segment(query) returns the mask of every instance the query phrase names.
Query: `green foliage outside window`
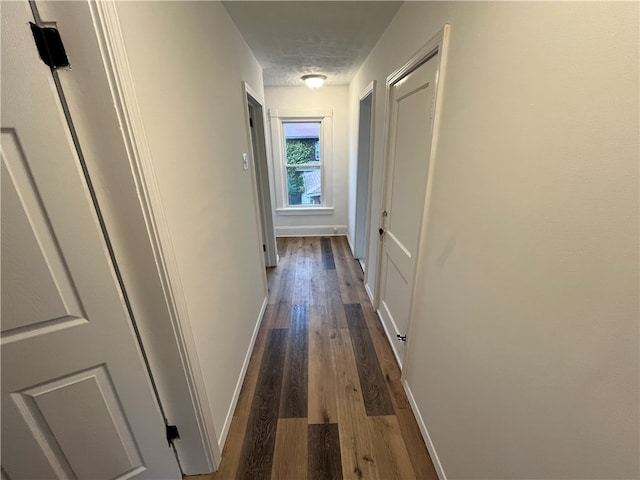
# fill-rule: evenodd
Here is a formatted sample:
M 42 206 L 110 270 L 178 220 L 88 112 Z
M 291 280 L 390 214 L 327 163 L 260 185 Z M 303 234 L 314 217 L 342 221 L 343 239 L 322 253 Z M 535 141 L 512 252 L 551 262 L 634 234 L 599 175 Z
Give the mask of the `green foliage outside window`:
M 286 161 L 288 165 L 297 165 L 302 164 L 317 163 L 315 156 L 315 146 L 318 139 L 286 139 Z M 287 178 L 289 205 L 300 205 L 302 202 L 302 195 L 305 191 L 304 181 L 303 177 L 304 171 L 294 168 L 287 168 Z

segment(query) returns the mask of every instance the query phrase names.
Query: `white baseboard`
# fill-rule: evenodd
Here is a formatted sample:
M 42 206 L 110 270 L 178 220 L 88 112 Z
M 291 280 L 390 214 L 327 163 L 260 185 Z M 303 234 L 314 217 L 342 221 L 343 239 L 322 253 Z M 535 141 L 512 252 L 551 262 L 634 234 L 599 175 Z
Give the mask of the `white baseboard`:
M 318 236 L 344 236 L 347 232 L 347 225 L 321 225 L 319 226 L 280 226 L 275 227 L 275 232 L 277 237 L 295 237 Z
M 346 236 L 348 244 L 350 248 L 352 254 L 355 258 L 355 251 L 353 243 L 348 233 L 348 231 L 346 235 Z
M 265 313 L 268 302 L 268 296 L 266 296 L 264 300 L 252 334 L 242 367 L 234 392 L 232 399 L 218 442 L 221 453 L 222 453 L 233 417 L 234 412 L 237 404 L 251 356 L 254 348 L 257 335 Z
M 410 388 L 404 377 L 401 381 L 413 412 L 419 427 L 439 479 L 442 480 L 447 480 L 447 478 L 440 461 L 435 448 L 423 419 Z
M 365 283 L 364 286 L 366 292 L 372 305 L 374 305 L 375 307 L 374 296 L 368 283 Z

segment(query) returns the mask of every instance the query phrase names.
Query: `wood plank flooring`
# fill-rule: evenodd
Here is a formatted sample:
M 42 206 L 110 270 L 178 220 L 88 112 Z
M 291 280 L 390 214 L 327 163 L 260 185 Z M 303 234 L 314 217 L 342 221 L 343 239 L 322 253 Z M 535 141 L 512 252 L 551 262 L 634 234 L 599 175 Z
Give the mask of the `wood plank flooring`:
M 220 469 L 214 474 L 189 478 L 205 480 L 255 480 L 278 479 L 305 480 L 362 479 L 437 480 L 436 474 L 400 381 L 400 373 L 381 325 L 364 291 L 362 270 L 352 256 L 345 237 L 278 238 L 279 266 L 268 271 L 270 298 L 259 332 L 224 449 Z

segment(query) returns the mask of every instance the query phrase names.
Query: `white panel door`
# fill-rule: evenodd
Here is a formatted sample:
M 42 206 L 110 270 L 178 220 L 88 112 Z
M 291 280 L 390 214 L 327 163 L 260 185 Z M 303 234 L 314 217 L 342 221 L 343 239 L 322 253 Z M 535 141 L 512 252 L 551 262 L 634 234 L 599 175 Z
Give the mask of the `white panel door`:
M 112 266 L 50 71 L 39 59 L 28 23 L 34 20 L 27 2 L 2 2 L 1 59 L 1 245 L 2 319 L 0 331 L 2 371 L 2 440 L 1 455 L 3 479 L 53 479 L 57 478 L 100 479 L 127 478 L 162 479 L 181 478 L 177 462 L 164 437 L 164 424 Z
M 401 367 L 404 361 L 406 343 L 394 339 L 395 335 L 406 336 L 413 290 L 422 216 L 424 207 L 431 148 L 433 107 L 438 59 L 436 55 L 390 87 L 390 124 L 386 176 L 385 213 L 380 272 L 379 314 L 388 333 L 392 336 L 391 342 Z

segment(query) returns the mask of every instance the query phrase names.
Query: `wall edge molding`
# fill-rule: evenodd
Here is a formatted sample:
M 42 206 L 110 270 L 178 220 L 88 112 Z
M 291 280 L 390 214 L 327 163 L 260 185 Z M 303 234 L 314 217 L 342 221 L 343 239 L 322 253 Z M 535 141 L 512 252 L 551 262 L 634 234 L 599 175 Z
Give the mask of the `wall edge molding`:
M 435 446 L 430 436 L 423 418 L 419 410 L 411 390 L 406 381 L 403 377 L 401 381 L 413 412 L 433 463 L 437 474 L 440 480 L 447 480 L 447 477 L 445 473 L 436 451 Z
M 148 143 L 119 20 L 115 0 L 107 0 L 102 2 L 89 2 L 89 7 L 97 39 L 112 93 L 114 107 L 121 122 L 122 136 L 128 150 L 131 172 L 139 192 L 138 198 L 145 218 L 146 227 L 164 292 L 166 304 L 173 328 L 190 394 L 200 431 L 200 439 L 204 447 L 207 463 L 210 471 L 215 471 L 221 460 L 221 451 L 217 450 L 217 438 L 197 354 L 186 300 L 183 289 L 181 277 L 158 186 L 150 148 Z
M 225 420 L 222 428 L 218 445 L 221 453 L 227 438 L 233 417 L 245 378 L 248 367 L 255 345 L 256 339 L 266 311 L 269 297 L 268 295 L 264 298 L 262 306 L 256 321 L 241 370 Z
M 365 292 L 366 292 L 368 297 L 373 306 L 374 304 L 374 297 L 370 287 L 368 283 L 365 282 L 364 285 Z

